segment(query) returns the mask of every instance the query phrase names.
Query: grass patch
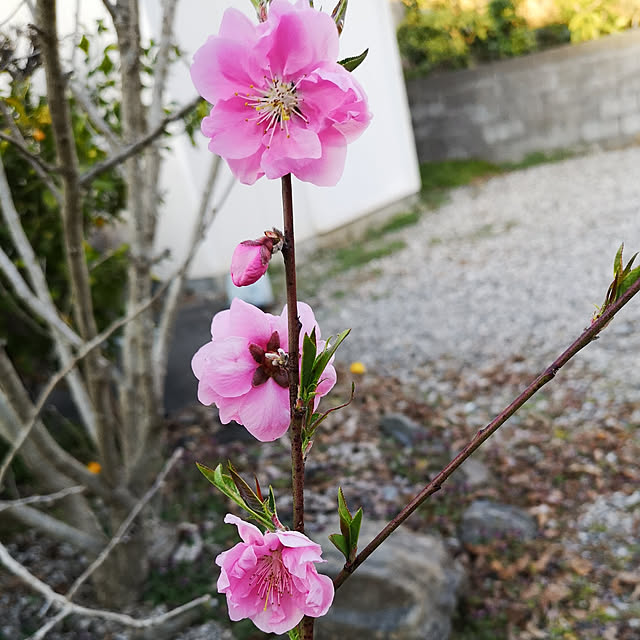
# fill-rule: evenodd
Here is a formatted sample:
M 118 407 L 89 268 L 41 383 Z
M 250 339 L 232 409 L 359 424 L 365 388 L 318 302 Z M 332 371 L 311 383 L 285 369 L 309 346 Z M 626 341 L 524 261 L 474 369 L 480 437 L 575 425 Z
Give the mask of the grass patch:
M 455 188 L 469 184 L 473 179 L 503 173 L 505 169 L 500 166 L 487 161 L 475 159 L 460 159 L 425 163 L 421 164 L 420 169 L 423 193 L 438 190 Z
M 499 166 L 505 171 L 512 171 L 525 169 L 543 164 L 559 162 L 575 156 L 575 153 L 568 150 L 562 149 L 550 152 L 544 152 L 540 151 L 527 154 L 521 161 L 512 163 L 503 163 Z
M 335 260 L 331 272 L 335 274 L 352 268 L 361 266 L 373 260 L 387 256 L 405 247 L 406 243 L 402 240 L 395 240 L 376 247 L 369 247 L 358 244 L 337 249 L 335 253 Z
M 421 213 L 417 208 L 415 210 L 398 214 L 389 219 L 386 223 L 379 227 L 370 229 L 367 231 L 366 238 L 372 240 L 377 239 L 386 234 L 394 232 L 415 224 L 420 220 Z

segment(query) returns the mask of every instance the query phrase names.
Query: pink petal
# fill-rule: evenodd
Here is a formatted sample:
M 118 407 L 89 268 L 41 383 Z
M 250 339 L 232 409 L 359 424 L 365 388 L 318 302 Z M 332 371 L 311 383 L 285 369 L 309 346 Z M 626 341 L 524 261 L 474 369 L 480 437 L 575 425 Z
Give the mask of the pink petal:
M 317 406 L 320 397 L 325 396 L 334 386 L 337 380 L 337 375 L 334 367 L 330 364 L 325 369 L 320 379 L 317 389 L 317 393 L 315 406 Z
M 245 395 L 238 411 L 241 423 L 254 437 L 263 442 L 269 442 L 281 437 L 287 431 L 290 421 L 289 396 L 288 389 L 283 388 L 276 384 L 272 378 L 265 383 L 255 388 Z
M 317 134 L 313 131 L 297 124 L 289 124 L 289 135 L 284 131 L 278 130 L 271 140 L 271 133 L 264 134 L 263 143 L 266 147 L 262 157 L 261 165 L 268 179 L 279 178 L 295 170 L 300 160 L 308 161 L 309 158 L 320 158 L 322 151 L 321 144 Z
M 239 535 L 245 543 L 260 545 L 264 544 L 264 537 L 262 533 L 255 525 L 251 524 L 232 514 L 225 514 L 224 522 L 228 524 L 233 524 L 237 526 Z
M 253 82 L 253 77 L 248 70 L 252 64 L 253 56 L 251 43 L 243 41 L 210 36 L 203 46 L 195 52 L 191 70 L 191 78 L 198 93 L 210 103 L 215 104 L 218 100 L 231 97 L 235 92 L 247 90 Z
M 236 160 L 230 159 L 227 161 L 230 169 L 233 174 L 242 184 L 249 185 L 253 184 L 265 174 L 261 167 L 261 161 L 264 148 L 261 146 L 256 153 L 248 157 Z
M 203 119 L 201 127 L 204 135 L 211 138 L 209 145 L 210 150 L 226 158 L 235 160 L 248 157 L 256 153 L 262 144 L 263 131 L 261 126 L 250 120 L 255 114 L 254 110 L 246 106 L 246 98 L 238 97 L 233 97 L 227 100 L 219 100 L 211 111 L 209 116 Z
M 202 379 L 218 394 L 224 398 L 238 397 L 247 393 L 252 387 L 252 381 L 257 365 L 248 348 L 247 339 L 243 337 L 230 337 L 214 341 L 208 353 L 206 365 Z
M 262 277 L 267 270 L 271 253 L 268 249 L 264 252 L 264 246 L 258 242 L 253 243 L 247 242 L 243 242 L 236 246 L 231 261 L 231 277 L 235 286 L 246 286 L 252 284 Z
M 249 341 L 263 346 L 267 343 L 272 333 L 270 320 L 272 316 L 263 312 L 258 308 L 236 297 L 232 302 L 230 307 L 229 324 L 229 331 L 234 333 L 231 335 L 246 337 Z
M 346 139 L 337 131 L 328 130 L 320 134 L 322 146 L 322 155 L 320 159 L 310 161 L 294 171 L 293 174 L 299 179 L 320 186 L 335 186 L 342 176 L 346 159 Z
M 314 568 L 310 566 L 307 575 L 307 581 L 308 591 L 306 605 L 303 609 L 305 615 L 315 617 L 319 617 L 325 615 L 333 602 L 334 594 L 334 588 L 332 580 L 327 576 L 318 574 Z
M 312 70 L 320 60 L 336 60 L 339 52 L 338 34 L 333 21 L 329 15 L 300 4 L 294 7 L 284 0 L 274 0 L 270 7 L 270 20 L 278 20 L 277 25 L 270 35 L 270 47 L 265 53 L 270 63 L 272 72 L 288 81 L 301 74 Z

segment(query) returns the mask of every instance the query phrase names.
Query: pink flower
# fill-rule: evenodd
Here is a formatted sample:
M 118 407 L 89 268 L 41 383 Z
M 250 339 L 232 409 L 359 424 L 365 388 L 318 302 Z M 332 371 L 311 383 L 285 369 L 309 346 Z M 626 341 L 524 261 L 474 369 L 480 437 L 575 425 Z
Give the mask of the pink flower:
M 280 437 L 287 431 L 290 421 L 288 378 L 286 367 L 288 344 L 287 313 L 286 306 L 280 316 L 273 316 L 236 297 L 229 308 L 215 315 L 211 327 L 212 341 L 201 347 L 192 359 L 192 370 L 199 381 L 197 398 L 205 405 L 216 404 L 223 425 L 233 420 L 241 424 L 260 441 L 272 441 Z M 298 302 L 298 313 L 301 324 L 300 347 L 305 333 L 309 335 L 315 327 L 319 351 L 325 346 L 320 339 L 320 332 L 311 309 L 306 303 Z M 336 371 L 330 364 L 325 370 L 317 390 L 316 402 L 330 391 L 336 381 Z
M 346 145 L 359 137 L 371 120 L 364 92 L 351 73 L 338 64 L 338 33 L 333 18 L 310 7 L 308 0 L 297 0 L 293 5 L 287 0 L 272 0 L 266 21 L 256 25 L 235 9 L 226 9 L 218 36 L 211 36 L 195 55 L 190 74 L 198 92 L 213 105 L 210 115 L 202 120 L 202 132 L 210 138 L 209 149 L 225 159 L 241 183 L 252 184 L 263 175 L 272 180 L 291 173 L 301 180 L 323 186 L 335 186 L 342 174 L 346 156 Z
M 267 231 L 263 237 L 257 240 L 249 240 L 241 242 L 234 251 L 231 262 L 231 277 L 234 284 L 239 287 L 253 284 L 266 273 L 272 254 L 281 248 L 283 239 L 281 233 L 275 230 Z
M 332 603 L 334 592 L 332 580 L 328 577 L 317 573 L 314 563 L 321 562 L 322 547 L 307 538 L 304 534 L 294 531 L 279 531 L 262 534 L 258 528 L 228 513 L 223 521 L 237 526 L 242 542 L 217 556 L 216 564 L 222 568 L 217 584 L 218 592 L 226 594 L 230 619 L 234 621 L 249 617 L 261 631 L 282 634 L 294 628 L 304 616 L 319 617 L 325 614 Z

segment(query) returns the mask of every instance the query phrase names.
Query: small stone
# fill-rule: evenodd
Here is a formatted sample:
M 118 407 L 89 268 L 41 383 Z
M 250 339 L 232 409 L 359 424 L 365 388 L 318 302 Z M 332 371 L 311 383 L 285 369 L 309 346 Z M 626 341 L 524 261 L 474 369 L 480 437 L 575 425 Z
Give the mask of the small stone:
M 391 413 L 383 416 L 380 421 L 380 428 L 384 434 L 393 438 L 401 445 L 407 447 L 412 446 L 421 428 L 418 424 L 403 414 L 397 413 Z
M 465 477 L 465 481 L 468 486 L 474 488 L 487 484 L 490 478 L 490 474 L 486 464 L 475 458 L 470 458 L 464 462 L 460 468 L 461 472 Z
M 532 540 L 537 534 L 537 527 L 533 518 L 523 510 L 513 506 L 485 500 L 476 500 L 464 512 L 460 529 L 460 537 L 463 543 L 474 545 L 486 543 L 496 539 L 502 539 L 510 537 L 517 538 L 521 540 Z

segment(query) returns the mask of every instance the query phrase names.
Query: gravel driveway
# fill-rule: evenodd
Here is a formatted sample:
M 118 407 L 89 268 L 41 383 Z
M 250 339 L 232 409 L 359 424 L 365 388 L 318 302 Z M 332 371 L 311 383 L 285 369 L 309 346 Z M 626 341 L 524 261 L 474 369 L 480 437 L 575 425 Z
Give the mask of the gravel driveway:
M 612 275 L 612 262 L 619 244 L 625 242 L 627 260 L 640 248 L 640 147 L 597 153 L 495 177 L 451 192 L 449 202 L 437 210 L 424 214 L 418 224 L 394 234 L 404 239 L 408 247 L 357 270 L 345 271 L 324 287 L 315 302 L 325 337 L 350 326 L 353 330 L 341 351 L 341 359 L 363 361 L 369 369 L 411 380 L 417 378 L 423 368 L 443 359 L 453 359 L 465 366 L 476 367 L 503 360 L 523 360 L 534 374 L 549 363 L 587 327 L 595 306 L 603 300 Z M 640 300 L 633 300 L 598 339 L 577 357 L 595 373 L 609 370 L 604 383 L 610 390 L 613 382 L 624 381 L 626 399 L 640 398 Z M 348 291 L 344 297 L 336 298 L 336 291 Z

